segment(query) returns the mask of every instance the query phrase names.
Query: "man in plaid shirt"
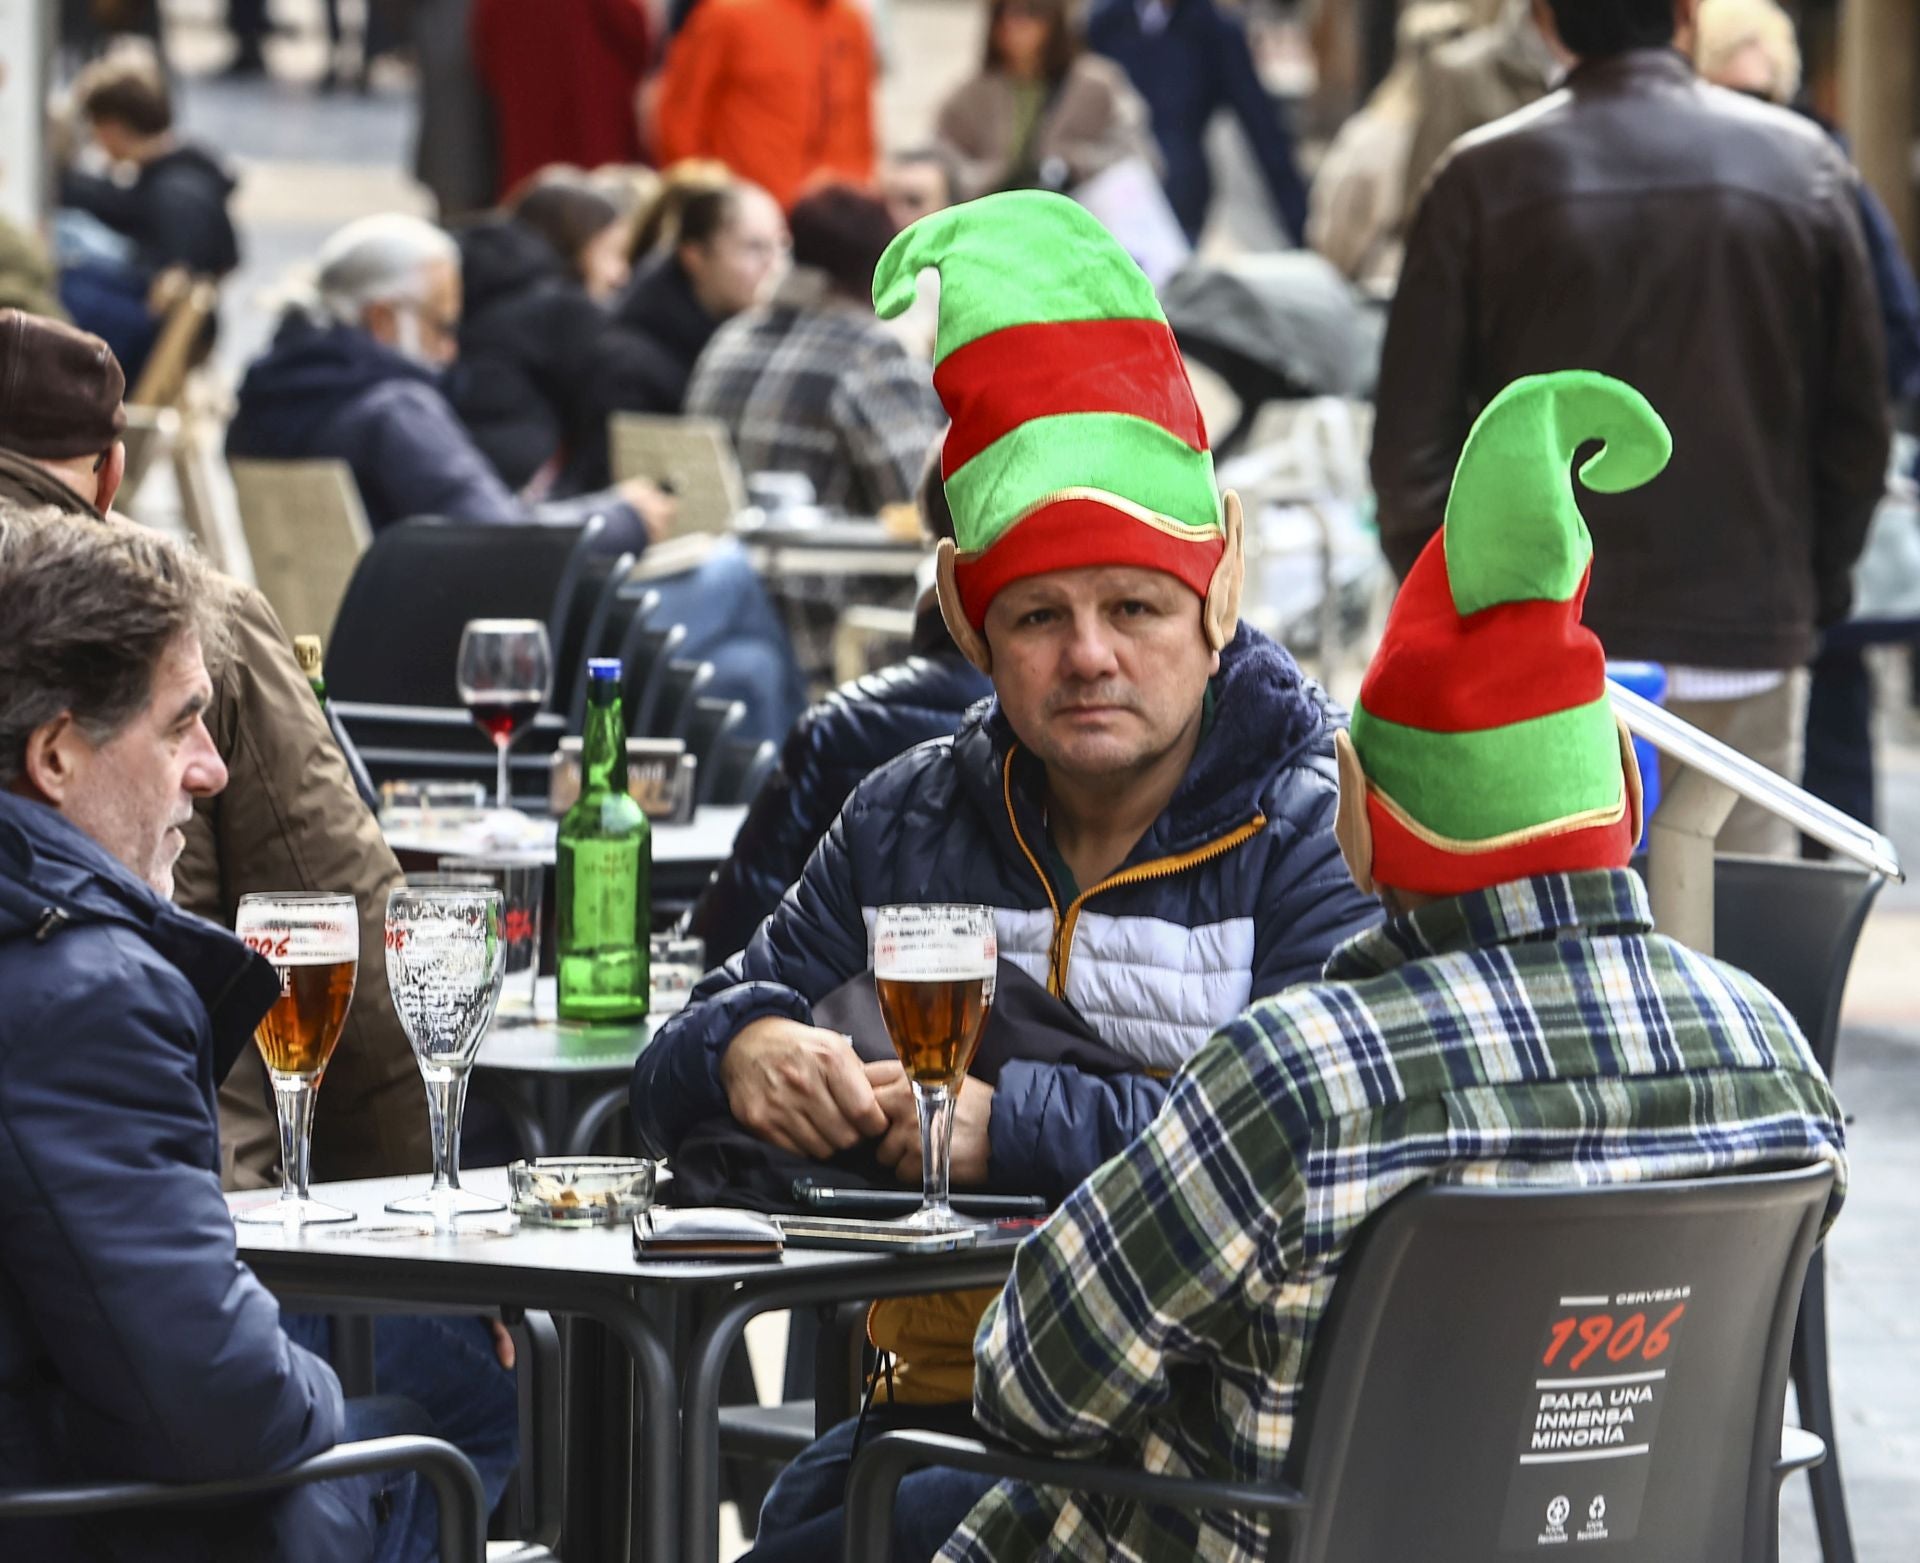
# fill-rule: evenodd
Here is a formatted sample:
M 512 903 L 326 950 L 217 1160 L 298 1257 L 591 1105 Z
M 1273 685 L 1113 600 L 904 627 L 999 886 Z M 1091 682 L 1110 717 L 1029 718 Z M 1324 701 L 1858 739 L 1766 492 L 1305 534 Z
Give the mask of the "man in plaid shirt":
M 1590 438 L 1607 442 L 1580 474 L 1594 489 L 1628 489 L 1658 473 L 1670 449 L 1664 426 L 1637 392 L 1598 375 L 1568 373 L 1519 381 L 1488 406 L 1464 451 L 1445 525 L 1403 585 L 1342 748 L 1340 843 L 1358 883 L 1381 896 L 1391 920 L 1336 950 L 1321 982 L 1262 1001 L 1193 1057 L 1147 1135 L 1083 1184 L 1018 1256 L 1007 1288 L 983 1320 L 977 1342 L 976 1419 L 993 1434 L 1042 1452 L 1138 1463 L 1146 1471 L 1272 1483 L 1281 1475 L 1308 1355 L 1349 1246 L 1369 1215 L 1421 1181 L 1586 1184 L 1697 1176 L 1759 1165 L 1830 1160 L 1845 1177 L 1840 1110 L 1792 1019 L 1754 979 L 1654 934 L 1642 883 L 1625 868 L 1641 826 L 1633 752 L 1607 707 L 1601 646 L 1578 622 L 1592 550 L 1566 474 L 1575 448 Z M 1111 1498 L 1003 1483 L 985 1495 L 941 1554 L 942 1563 L 1019 1558 L 1252 1560 L 1266 1555 L 1268 1524 L 1254 1515 L 1178 1513 Z
M 927 452 L 948 423 L 926 362 L 911 355 L 875 316 L 870 299 L 874 270 L 896 230 L 879 198 L 843 185 L 829 185 L 799 201 L 789 216 L 795 266 L 768 304 L 724 323 L 701 355 L 689 386 L 685 412 L 724 423 L 745 472 L 798 471 L 811 478 L 819 503 L 870 516 L 886 505 L 912 501 Z

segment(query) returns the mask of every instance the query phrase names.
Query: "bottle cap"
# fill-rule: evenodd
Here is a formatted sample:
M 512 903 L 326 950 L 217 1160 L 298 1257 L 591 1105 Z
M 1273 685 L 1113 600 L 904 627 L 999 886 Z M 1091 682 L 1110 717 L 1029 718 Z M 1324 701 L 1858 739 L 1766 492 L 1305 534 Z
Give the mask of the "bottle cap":
M 320 674 L 322 667 L 322 645 L 319 637 L 312 635 L 295 636 L 293 644 L 296 660 L 303 673 L 310 678 Z
M 593 658 L 587 662 L 589 681 L 619 681 L 622 674 L 622 664 L 619 658 Z

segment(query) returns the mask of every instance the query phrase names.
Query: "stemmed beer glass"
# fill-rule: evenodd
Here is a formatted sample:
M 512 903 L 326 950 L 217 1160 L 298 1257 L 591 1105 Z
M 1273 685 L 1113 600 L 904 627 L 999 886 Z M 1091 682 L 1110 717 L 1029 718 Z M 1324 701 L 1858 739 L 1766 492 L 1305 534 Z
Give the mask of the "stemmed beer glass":
M 271 1078 L 280 1133 L 282 1192 L 278 1202 L 234 1215 L 237 1223 L 293 1226 L 354 1220 L 353 1212 L 312 1199 L 309 1194 L 309 1162 L 315 1095 L 343 1026 L 355 988 L 359 949 L 359 924 L 356 903 L 349 894 L 252 894 L 242 896 L 235 921 L 238 938 L 272 962 L 281 981 L 280 996 L 257 1026 L 254 1039 Z
M 980 1040 L 994 995 L 997 945 L 992 908 L 973 904 L 879 907 L 873 932 L 873 967 L 882 1019 L 912 1086 L 919 1114 L 923 1161 L 923 1204 L 905 1223 L 928 1231 L 946 1231 L 972 1225 L 953 1211 L 949 1203 L 950 1150 L 954 1109 Z
M 495 744 L 497 757 L 497 805 L 502 809 L 512 806 L 508 753 L 518 734 L 536 716 L 551 692 L 553 677 L 551 649 L 545 624 L 531 619 L 477 619 L 465 624 L 457 654 L 456 687 L 475 721 Z
M 388 1202 L 389 1212 L 431 1215 L 437 1228 L 450 1229 L 459 1215 L 505 1211 L 504 1203 L 461 1189 L 458 1168 L 460 1133 L 469 1076 L 481 1040 L 500 999 L 506 947 L 502 929 L 502 895 L 496 888 L 397 889 L 389 896 L 385 940 L 388 978 L 397 1010 L 419 1064 L 427 1092 L 434 1158 L 433 1182 L 428 1192 Z

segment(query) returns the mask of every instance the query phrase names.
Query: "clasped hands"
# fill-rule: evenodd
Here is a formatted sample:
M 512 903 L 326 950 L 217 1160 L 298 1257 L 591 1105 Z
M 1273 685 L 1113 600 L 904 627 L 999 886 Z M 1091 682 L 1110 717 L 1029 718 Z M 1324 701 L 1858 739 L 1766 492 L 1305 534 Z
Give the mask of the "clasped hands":
M 923 1171 L 917 1108 L 909 1081 L 899 1061 L 862 1062 L 841 1034 L 781 1017 L 763 1017 L 740 1030 L 721 1057 L 720 1077 L 734 1119 L 760 1138 L 795 1153 L 820 1161 L 863 1141 L 876 1141 L 877 1158 L 904 1182 L 919 1182 Z M 951 1149 L 951 1182 L 958 1186 L 985 1184 L 988 1167 L 988 1133 L 993 1089 L 970 1076 L 957 1096 Z

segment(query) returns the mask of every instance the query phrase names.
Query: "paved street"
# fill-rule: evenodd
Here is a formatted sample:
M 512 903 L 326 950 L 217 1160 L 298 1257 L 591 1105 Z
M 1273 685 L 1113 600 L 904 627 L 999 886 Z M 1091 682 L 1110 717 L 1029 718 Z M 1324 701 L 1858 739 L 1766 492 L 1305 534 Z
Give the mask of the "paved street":
M 1852 1116 L 1853 1194 L 1829 1246 L 1836 1395 L 1860 1563 L 1907 1563 L 1920 1554 L 1920 1321 L 1911 1300 L 1920 1290 L 1920 992 L 1912 977 L 1920 962 L 1920 885 L 1889 888 L 1874 915 L 1852 984 L 1836 1085 Z M 372 95 L 321 96 L 305 84 L 320 72 L 317 0 L 286 0 L 275 13 L 307 30 L 271 46 L 285 81 L 233 85 L 196 76 L 181 89 L 187 129 L 227 151 L 245 174 L 239 201 L 247 263 L 226 290 L 219 353 L 222 369 L 236 374 L 270 332 L 276 291 L 333 227 L 365 212 L 427 206 L 403 171 L 411 162 L 412 106 L 405 73 L 379 76 Z M 892 73 L 885 91 L 885 127 L 895 144 L 922 139 L 943 87 L 970 69 L 977 50 L 977 12 L 959 0 L 893 0 L 890 11 Z M 1885 757 L 1888 829 L 1920 875 L 1920 724 L 1902 713 L 1893 718 Z M 211 25 L 219 0 L 179 0 L 171 7 L 173 57 L 191 74 L 222 64 L 227 46 Z M 1789 1491 L 1782 1556 L 1786 1563 L 1811 1563 L 1818 1557 L 1801 1482 Z M 1261 217 L 1237 213 L 1234 228 L 1258 227 Z

